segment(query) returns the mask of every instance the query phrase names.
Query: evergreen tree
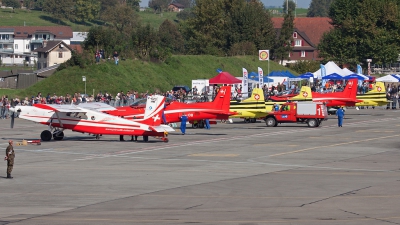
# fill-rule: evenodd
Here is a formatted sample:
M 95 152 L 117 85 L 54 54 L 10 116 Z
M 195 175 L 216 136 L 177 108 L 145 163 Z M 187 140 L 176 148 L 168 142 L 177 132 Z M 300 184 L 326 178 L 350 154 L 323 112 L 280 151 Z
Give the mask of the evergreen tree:
M 287 13 L 287 4 L 289 9 L 290 10 L 293 12 L 294 12 L 296 8 L 296 3 L 292 0 L 284 0 L 283 3 L 283 13 Z
M 285 15 L 283 23 L 278 36 L 274 53 L 275 58 L 279 60 L 282 65 L 283 61 L 283 60 L 288 59 L 290 54 L 292 50 L 293 37 L 294 27 L 294 18 L 293 13 L 289 8 L 289 12 Z
M 327 17 L 329 14 L 329 10 L 330 6 L 334 0 L 312 0 L 309 7 L 307 14 L 307 17 Z
M 334 29 L 324 35 L 318 48 L 320 51 L 320 56 L 328 60 L 333 60 L 340 63 L 359 63 L 364 61 L 368 58 L 372 59 L 374 63 L 380 64 L 384 64 L 396 61 L 400 50 L 400 36 L 399 9 L 400 2 L 396 0 L 336 0 L 332 4 L 329 13 Z

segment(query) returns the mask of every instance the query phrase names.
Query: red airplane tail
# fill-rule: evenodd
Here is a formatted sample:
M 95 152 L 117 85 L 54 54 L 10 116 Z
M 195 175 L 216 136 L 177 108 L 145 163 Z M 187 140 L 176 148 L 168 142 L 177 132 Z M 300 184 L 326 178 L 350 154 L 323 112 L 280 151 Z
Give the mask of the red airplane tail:
M 147 99 L 144 117 L 142 120 L 137 121 L 150 126 L 157 126 L 161 125 L 162 121 L 162 118 L 165 106 L 165 96 L 156 95 L 154 96 L 148 96 Z
M 231 86 L 224 86 L 222 87 L 221 87 L 213 102 L 213 108 L 218 109 L 220 109 L 227 113 L 229 113 L 230 107 L 231 88 Z
M 347 83 L 345 88 L 343 92 L 344 97 L 350 98 L 356 100 L 357 95 L 357 91 L 358 85 L 357 79 L 350 79 Z

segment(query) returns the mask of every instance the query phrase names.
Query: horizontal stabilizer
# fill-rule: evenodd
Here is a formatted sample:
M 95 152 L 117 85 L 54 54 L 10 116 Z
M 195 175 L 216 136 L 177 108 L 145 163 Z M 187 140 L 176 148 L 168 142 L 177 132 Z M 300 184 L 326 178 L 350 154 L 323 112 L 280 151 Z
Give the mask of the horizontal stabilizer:
M 158 126 L 150 126 L 150 130 L 151 129 L 156 132 L 171 132 L 176 131 L 173 128 L 167 125 L 160 125 Z

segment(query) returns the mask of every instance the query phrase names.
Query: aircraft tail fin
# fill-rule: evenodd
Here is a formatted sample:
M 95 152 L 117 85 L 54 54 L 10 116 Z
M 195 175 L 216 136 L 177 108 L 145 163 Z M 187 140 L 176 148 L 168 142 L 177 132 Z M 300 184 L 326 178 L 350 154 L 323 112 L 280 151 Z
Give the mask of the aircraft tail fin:
M 300 91 L 299 95 L 293 97 L 289 100 L 296 101 L 312 101 L 312 95 L 311 88 L 307 86 L 302 86 L 302 87 Z
M 157 126 L 161 125 L 162 119 L 162 115 L 164 111 L 165 106 L 165 96 L 156 95 L 154 96 L 148 96 L 147 99 L 145 111 L 143 120 L 140 120 L 140 122 L 150 126 Z
M 344 90 L 343 91 L 344 96 L 352 99 L 356 99 L 357 93 L 357 83 L 358 85 L 357 79 L 350 79 L 347 83 Z
M 387 95 L 386 94 L 386 90 L 385 86 L 383 82 L 376 82 L 371 91 L 368 92 L 371 93 L 378 93 Z
M 231 86 L 225 86 L 221 87 L 213 102 L 213 107 L 218 109 L 222 109 L 224 111 L 228 112 L 230 108 L 230 102 L 231 90 Z
M 262 89 L 258 88 L 254 88 L 252 92 L 251 97 L 244 100 L 241 102 L 259 102 L 257 101 L 263 102 L 265 101 L 264 97 L 264 93 Z

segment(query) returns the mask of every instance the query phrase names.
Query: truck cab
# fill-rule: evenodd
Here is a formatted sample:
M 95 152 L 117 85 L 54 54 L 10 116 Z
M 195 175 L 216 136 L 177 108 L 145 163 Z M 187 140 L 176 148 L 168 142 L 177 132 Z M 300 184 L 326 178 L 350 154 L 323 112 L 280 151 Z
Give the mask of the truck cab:
M 273 111 L 268 114 L 265 119 L 266 125 L 272 127 L 276 127 L 280 123 L 307 123 L 309 127 L 316 127 L 320 126 L 320 125 L 323 120 L 327 120 L 328 115 L 326 106 L 322 103 L 316 102 L 289 102 L 282 105 L 278 111 Z

